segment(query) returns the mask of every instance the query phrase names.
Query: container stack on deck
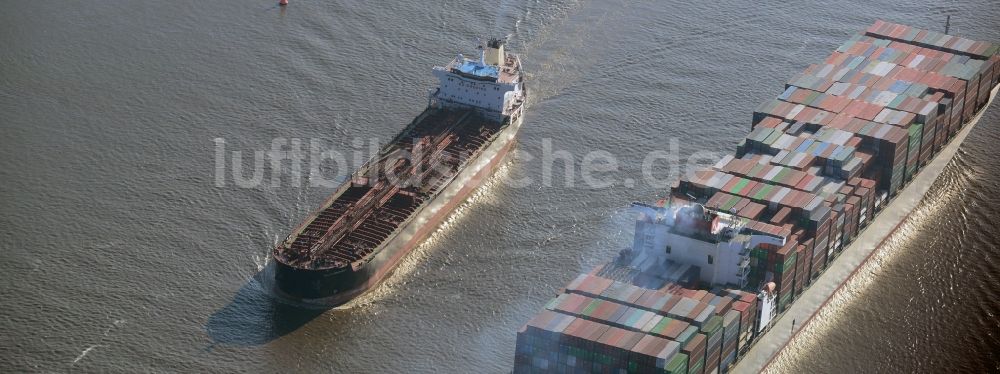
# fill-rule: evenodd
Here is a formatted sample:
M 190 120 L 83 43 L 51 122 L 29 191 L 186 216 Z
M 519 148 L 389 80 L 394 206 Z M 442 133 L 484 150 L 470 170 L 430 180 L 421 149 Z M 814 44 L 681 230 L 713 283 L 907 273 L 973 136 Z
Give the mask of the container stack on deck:
M 748 285 L 745 290 L 695 290 L 669 284 L 655 291 L 592 275 L 581 275 L 518 333 L 514 372 L 611 372 L 724 373 L 750 347 L 760 329 L 758 292 L 766 282 L 774 282 L 778 311 L 784 311 L 804 291 L 893 198 L 987 102 L 1000 77 L 1000 58 L 995 45 L 877 20 L 871 27 L 849 39 L 820 64 L 811 65 L 790 80 L 777 98 L 762 104 L 753 114 L 750 134 L 738 145 L 736 153 L 676 184 L 671 192 L 672 205 L 693 202 L 747 219 L 747 229 L 786 238 L 782 246 L 764 243 L 750 250 Z
M 787 233 L 788 243 L 779 249 L 762 245 L 752 252 L 750 284 L 758 288 L 762 282 L 773 281 L 777 286 L 779 310 L 784 311 L 801 291 L 833 261 L 874 217 L 877 212 L 909 182 L 989 99 L 989 92 L 998 82 L 998 48 L 991 44 L 880 21 L 852 37 L 820 64 L 811 65 L 787 82 L 783 94 L 759 106 L 753 115 L 750 134 L 738 145 L 736 154 L 725 157 L 712 167 L 674 185 L 673 201 L 702 203 L 707 207 L 779 227 Z
M 673 287 L 668 291 L 647 289 L 597 276 L 586 274 L 578 276 L 561 294 L 546 305 L 545 310 L 534 318 L 518 332 L 515 370 L 519 372 L 547 371 L 558 372 L 615 372 L 619 368 L 625 368 L 631 372 L 701 373 L 715 370 L 734 361 L 740 347 L 748 343 L 757 307 L 755 294 L 743 291 L 718 289 L 713 292 Z

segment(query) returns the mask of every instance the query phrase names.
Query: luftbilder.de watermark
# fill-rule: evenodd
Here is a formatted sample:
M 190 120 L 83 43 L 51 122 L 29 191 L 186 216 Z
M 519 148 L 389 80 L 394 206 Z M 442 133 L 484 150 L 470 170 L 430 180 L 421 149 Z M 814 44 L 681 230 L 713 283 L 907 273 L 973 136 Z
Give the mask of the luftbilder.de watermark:
M 395 167 L 401 159 L 421 168 L 405 175 L 419 174 L 428 169 L 436 169 L 442 172 L 449 167 L 443 158 L 437 157 L 431 152 L 422 152 L 418 139 L 414 139 L 413 152 L 404 150 L 388 155 L 379 154 L 383 144 L 376 138 L 351 140 L 349 149 L 339 149 L 326 139 L 279 138 L 273 138 L 268 149 L 233 150 L 228 148 L 225 138 L 213 138 L 215 163 L 214 183 L 216 187 L 227 187 L 231 183 L 239 188 L 292 187 L 337 188 L 349 177 L 361 177 L 370 182 L 381 181 L 396 185 L 418 186 L 421 180 L 402 176 Z M 597 189 L 621 186 L 631 188 L 643 184 L 655 188 L 666 188 L 683 173 L 689 176 L 723 156 L 719 152 L 697 151 L 685 156 L 681 155 L 679 138 L 671 138 L 666 143 L 666 149 L 652 149 L 642 156 L 639 176 L 621 176 L 622 156 L 606 150 L 596 149 L 583 152 L 554 148 L 552 139 L 542 138 L 539 156 L 519 147 L 512 150 L 511 158 L 524 165 L 540 163 L 540 175 L 504 176 L 502 183 L 511 188 L 546 187 L 574 188 L 580 186 Z M 366 163 L 379 166 L 361 170 Z M 470 154 L 456 156 L 468 158 Z

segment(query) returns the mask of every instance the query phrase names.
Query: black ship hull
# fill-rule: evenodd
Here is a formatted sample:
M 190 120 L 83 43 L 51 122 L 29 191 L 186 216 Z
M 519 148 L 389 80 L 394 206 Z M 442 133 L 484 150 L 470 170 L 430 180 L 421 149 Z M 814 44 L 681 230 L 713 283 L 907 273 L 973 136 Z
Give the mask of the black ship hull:
M 376 276 L 371 269 L 376 269 L 382 266 L 385 260 L 370 263 L 370 265 L 357 270 L 347 268 L 310 270 L 296 268 L 276 261 L 275 281 L 279 292 L 284 297 L 296 300 L 319 300 L 324 304 L 334 306 L 343 304 L 364 292 L 367 288 L 365 285 Z
M 485 145 L 477 157 L 470 159 L 449 183 L 429 201 L 423 204 L 398 230 L 396 234 L 387 240 L 367 259 L 352 266 L 324 269 L 305 269 L 288 265 L 275 256 L 276 271 L 275 275 L 276 287 L 275 292 L 280 296 L 287 299 L 328 306 L 338 306 L 350 301 L 374 287 L 392 273 L 404 257 L 423 242 L 456 207 L 460 204 L 500 166 L 515 143 L 516 134 L 519 129 L 521 119 L 518 115 L 506 126 L 491 143 Z

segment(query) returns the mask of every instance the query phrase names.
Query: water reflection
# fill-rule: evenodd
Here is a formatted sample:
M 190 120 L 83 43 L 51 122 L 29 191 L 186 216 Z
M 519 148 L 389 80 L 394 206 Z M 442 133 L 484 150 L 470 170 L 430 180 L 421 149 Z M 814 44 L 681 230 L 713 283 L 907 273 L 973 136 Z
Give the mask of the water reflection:
M 331 308 L 326 307 L 295 305 L 279 299 L 268 292 L 273 268 L 270 266 L 255 274 L 252 279 L 242 286 L 230 303 L 210 316 L 205 327 L 214 344 L 223 344 L 241 346 L 255 346 L 264 344 L 295 331 Z

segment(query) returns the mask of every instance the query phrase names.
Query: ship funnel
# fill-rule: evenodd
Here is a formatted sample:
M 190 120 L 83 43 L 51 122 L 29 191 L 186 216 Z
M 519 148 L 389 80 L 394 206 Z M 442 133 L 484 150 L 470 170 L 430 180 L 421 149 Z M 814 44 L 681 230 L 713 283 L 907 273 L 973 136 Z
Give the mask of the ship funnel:
M 486 47 L 484 50 L 484 61 L 486 64 L 493 65 L 502 66 L 503 64 L 505 54 L 503 41 L 492 37 L 488 42 Z

